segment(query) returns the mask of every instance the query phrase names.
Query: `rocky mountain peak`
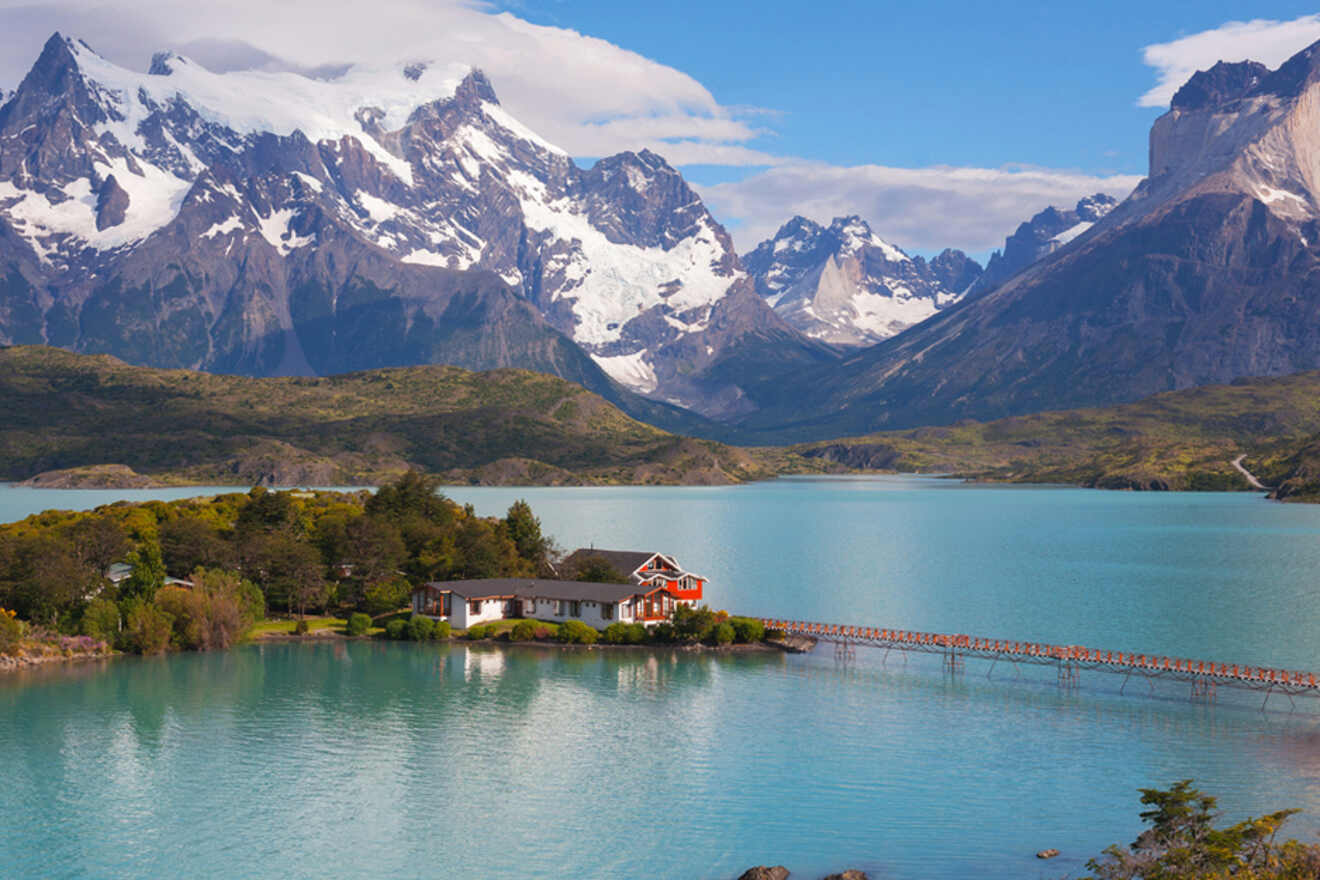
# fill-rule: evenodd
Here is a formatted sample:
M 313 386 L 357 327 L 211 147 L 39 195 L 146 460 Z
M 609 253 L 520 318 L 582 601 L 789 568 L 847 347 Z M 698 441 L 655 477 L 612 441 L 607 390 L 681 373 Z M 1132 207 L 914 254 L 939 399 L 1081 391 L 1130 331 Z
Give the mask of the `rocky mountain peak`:
M 1080 199 L 1072 209 L 1049 206 L 1021 224 L 1014 233 L 1006 238 L 1004 247 L 992 255 L 984 271 L 971 287 L 969 293 L 974 296 L 984 294 L 1078 238 L 1111 212 L 1118 203 L 1115 198 L 1103 193 L 1097 193 Z
M 468 107 L 477 107 L 484 103 L 499 106 L 499 101 L 493 86 L 482 70 L 472 69 L 463 79 L 454 93 L 453 101 Z M 406 78 L 408 70 L 413 69 L 411 65 L 404 70 Z
M 1246 61 L 1234 63 L 1220 61 L 1207 70 L 1197 72 L 1174 94 L 1170 108 L 1183 111 L 1194 111 L 1214 106 L 1219 106 L 1244 97 L 1257 87 L 1269 75 L 1269 70 L 1265 65 L 1252 61 Z
M 1298 52 L 1276 70 L 1268 75 L 1261 84 L 1260 90 L 1284 98 L 1296 98 L 1308 86 L 1320 80 L 1320 41 Z

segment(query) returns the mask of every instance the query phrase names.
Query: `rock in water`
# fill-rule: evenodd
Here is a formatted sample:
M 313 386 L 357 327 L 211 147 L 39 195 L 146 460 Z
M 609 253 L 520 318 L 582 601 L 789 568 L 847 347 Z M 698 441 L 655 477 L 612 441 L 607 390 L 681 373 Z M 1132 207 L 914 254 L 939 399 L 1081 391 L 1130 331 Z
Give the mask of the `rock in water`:
M 785 880 L 789 877 L 789 873 L 788 869 L 782 866 L 776 866 L 772 867 L 764 866 L 756 866 L 745 871 L 737 880 Z
M 117 226 L 124 222 L 130 202 L 129 195 L 118 182 L 113 174 L 110 174 L 99 189 L 96 210 L 96 229 L 100 231 Z
M 854 869 L 850 869 L 842 872 L 826 876 L 823 880 L 869 880 L 869 876 L 862 871 Z
M 1036 857 L 1039 859 L 1050 859 L 1059 855 L 1059 850 L 1052 848 L 1047 848 L 1036 853 Z

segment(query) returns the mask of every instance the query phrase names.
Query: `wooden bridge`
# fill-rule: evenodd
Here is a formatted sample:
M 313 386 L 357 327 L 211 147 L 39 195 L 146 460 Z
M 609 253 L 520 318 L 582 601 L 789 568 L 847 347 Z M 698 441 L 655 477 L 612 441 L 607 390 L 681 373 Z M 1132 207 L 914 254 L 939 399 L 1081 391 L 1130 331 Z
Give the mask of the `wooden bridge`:
M 1214 701 L 1217 689 L 1222 686 L 1265 693 L 1262 710 L 1272 694 L 1320 697 L 1320 684 L 1316 673 L 1083 647 L 978 637 L 968 635 L 921 632 L 760 618 L 766 628 L 835 643 L 837 653 L 848 657 L 857 645 L 943 655 L 946 670 L 961 671 L 966 657 L 992 661 L 988 676 L 997 662 L 1022 663 L 1055 667 L 1060 686 L 1075 687 L 1083 670 L 1125 674 L 1122 693 L 1132 675 L 1141 676 L 1151 682 L 1163 679 L 1188 685 L 1191 700 Z

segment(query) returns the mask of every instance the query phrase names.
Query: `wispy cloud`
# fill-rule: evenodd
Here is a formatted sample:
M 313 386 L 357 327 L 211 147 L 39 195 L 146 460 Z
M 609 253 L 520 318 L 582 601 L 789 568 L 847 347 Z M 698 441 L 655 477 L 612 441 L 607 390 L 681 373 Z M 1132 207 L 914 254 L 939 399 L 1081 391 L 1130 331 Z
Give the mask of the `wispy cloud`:
M 1259 19 L 1244 22 L 1230 21 L 1216 28 L 1188 35 L 1169 42 L 1149 45 L 1142 50 L 1144 62 L 1156 71 L 1158 83 L 1138 99 L 1139 106 L 1152 107 L 1168 106 L 1175 92 L 1197 71 L 1209 68 L 1219 61 L 1235 62 L 1253 59 L 1274 69 L 1294 54 L 1320 39 L 1320 14 L 1313 14 L 1287 21 Z
M 492 14 L 482 6 L 460 0 L 374 0 L 369 5 L 343 0 L 235 0 L 214 4 L 179 3 L 175 0 L 143 0 L 111 6 L 99 0 L 63 0 L 35 6 L 31 0 L 0 0 L 0 84 L 15 86 L 35 58 L 42 42 L 55 30 L 85 39 L 106 58 L 131 68 L 145 69 L 154 50 L 175 49 L 214 69 L 235 69 L 246 66 L 307 71 L 349 62 L 460 61 L 486 70 L 503 102 L 516 117 L 574 155 L 597 156 L 646 146 L 663 152 L 673 142 L 688 162 L 764 164 L 773 159 L 746 146 L 763 132 L 755 109 L 725 107 L 694 77 L 609 42 L 568 29 L 533 24 L 509 13 Z
M 1050 205 L 1070 206 L 1084 196 L 1101 191 L 1122 198 L 1141 180 L 1131 175 L 1100 176 L 1024 166 L 995 169 L 943 166 L 914 169 L 869 165 L 845 167 L 813 163 L 795 163 L 772 168 L 739 181 L 700 187 L 700 192 L 716 215 L 729 220 L 741 252 L 770 236 L 787 219 L 796 213 L 825 224 L 838 215 L 857 214 L 867 219 L 876 233 L 906 249 L 925 252 L 952 246 L 977 255 L 1002 245 L 1003 239 L 1017 224 Z

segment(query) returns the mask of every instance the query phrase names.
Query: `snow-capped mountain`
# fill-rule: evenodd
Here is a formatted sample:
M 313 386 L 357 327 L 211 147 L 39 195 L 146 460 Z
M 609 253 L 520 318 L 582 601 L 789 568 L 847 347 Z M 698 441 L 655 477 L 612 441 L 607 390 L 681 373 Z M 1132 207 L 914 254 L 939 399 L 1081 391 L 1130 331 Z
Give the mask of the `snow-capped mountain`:
M 835 218 L 828 228 L 797 215 L 781 227 L 774 237 L 743 256 L 743 265 L 752 276 L 758 293 L 791 325 L 811 337 L 837 346 L 857 346 L 875 343 L 920 322 L 959 299 L 981 272 L 981 266 L 960 251 L 946 250 L 928 263 L 921 256 L 911 257 L 873 232 L 865 221 L 856 216 Z
M 775 338 L 788 361 L 826 357 L 764 307 L 744 280 L 729 237 L 678 173 L 652 152 L 619 154 L 585 170 L 506 113 L 484 75 L 463 65 L 412 62 L 391 67 L 353 66 L 331 80 L 268 72 L 213 73 L 177 54 L 159 53 L 145 75 L 112 65 L 83 42 L 55 35 L 17 91 L 0 108 L 0 257 L 9 268 L 0 288 L 0 342 L 39 342 L 115 354 L 133 362 L 255 373 L 328 373 L 371 366 L 442 361 L 480 368 L 510 364 L 547 370 L 599 388 L 604 372 L 633 390 L 714 411 L 740 405 L 736 382 L 711 378 L 729 350 L 748 339 Z
M 1256 376 L 1275 376 L 1320 368 L 1320 105 L 1320 46 L 1318 42 L 1272 71 L 1255 62 L 1220 63 L 1191 77 L 1150 130 L 1150 174 L 1126 199 L 1071 241 L 994 287 L 897 336 L 830 366 L 797 373 L 780 382 L 781 406 L 764 407 L 744 420 L 744 428 L 791 426 L 825 436 L 1057 409 L 1127 402 L 1159 392 Z
M 1081 236 L 1118 204 L 1118 200 L 1102 192 L 1080 199 L 1073 210 L 1050 206 L 1021 224 L 1014 233 L 1006 238 L 1004 248 L 992 254 L 983 274 L 972 285 L 969 295 L 978 295 L 992 289 L 1019 272 Z

